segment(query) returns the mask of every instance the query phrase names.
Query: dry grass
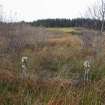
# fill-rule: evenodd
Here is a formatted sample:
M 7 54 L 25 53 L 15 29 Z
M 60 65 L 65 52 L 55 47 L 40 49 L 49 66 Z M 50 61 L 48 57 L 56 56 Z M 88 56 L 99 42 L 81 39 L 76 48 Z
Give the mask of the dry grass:
M 14 24 L 10 25 L 3 25 L 0 29 L 1 29 L 0 36 L 0 49 L 3 49 L 0 52 L 0 105 L 104 105 L 105 103 L 105 91 L 104 87 L 105 82 L 104 77 L 105 79 L 105 73 L 104 69 L 105 69 L 103 57 L 104 59 L 105 55 L 101 55 L 100 58 L 96 59 L 95 60 L 94 64 L 93 64 L 89 79 L 92 80 L 87 82 L 83 81 L 83 77 L 84 73 L 83 63 L 84 59 L 88 56 L 94 56 L 95 53 L 89 49 L 82 49 L 81 51 L 81 43 L 82 41 L 79 36 L 75 35 L 71 35 L 73 34 L 71 32 L 76 30 L 78 29 L 68 28 L 64 28 L 60 29 L 56 28 L 57 29 L 36 28 L 25 24 L 19 25 L 21 24 Z M 29 57 L 28 66 L 27 77 L 22 78 L 21 75 L 21 57 L 23 56 L 27 56 Z
M 75 28 L 48 28 L 47 30 L 55 32 L 55 31 L 58 32 L 68 33 L 74 31 L 76 31 Z
M 52 38 L 48 40 L 50 44 L 51 44 L 55 45 L 53 44 L 58 45 L 62 45 L 60 46 L 65 45 L 73 47 L 80 47 L 81 45 L 81 41 L 79 37 L 78 36 L 66 35 L 66 36 L 59 38 Z

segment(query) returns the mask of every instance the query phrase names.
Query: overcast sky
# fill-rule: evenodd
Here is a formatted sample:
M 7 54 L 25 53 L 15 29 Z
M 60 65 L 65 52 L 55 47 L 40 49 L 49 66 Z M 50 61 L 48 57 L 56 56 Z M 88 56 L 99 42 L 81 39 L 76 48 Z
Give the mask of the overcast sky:
M 31 21 L 39 19 L 52 18 L 76 18 L 81 16 L 82 13 L 83 15 L 85 10 L 86 12 L 86 8 L 91 5 L 95 3 L 98 0 L 0 0 L 0 4 L 2 5 L 2 10 L 0 12 L 3 12 L 3 14 L 6 18 L 7 19 L 6 15 L 7 16 L 8 16 L 9 21 L 14 19 L 15 20 L 20 20 Z

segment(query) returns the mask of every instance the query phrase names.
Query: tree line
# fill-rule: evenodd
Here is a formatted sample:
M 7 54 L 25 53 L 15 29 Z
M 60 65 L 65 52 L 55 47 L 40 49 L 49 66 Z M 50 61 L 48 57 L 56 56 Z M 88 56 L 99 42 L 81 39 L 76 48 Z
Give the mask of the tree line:
M 100 29 L 101 27 L 101 21 L 96 19 L 88 19 L 82 18 L 78 18 L 76 19 L 44 19 L 31 22 L 29 23 L 33 26 L 37 26 L 52 27 L 85 27 L 89 28 Z

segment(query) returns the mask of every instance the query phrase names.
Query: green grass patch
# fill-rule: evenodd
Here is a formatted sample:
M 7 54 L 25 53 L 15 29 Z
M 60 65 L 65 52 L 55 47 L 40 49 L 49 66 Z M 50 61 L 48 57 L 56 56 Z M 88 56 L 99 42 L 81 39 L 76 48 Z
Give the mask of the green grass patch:
M 67 33 L 70 32 L 75 31 L 75 29 L 73 28 L 47 28 L 47 30 L 51 31 L 55 31 Z

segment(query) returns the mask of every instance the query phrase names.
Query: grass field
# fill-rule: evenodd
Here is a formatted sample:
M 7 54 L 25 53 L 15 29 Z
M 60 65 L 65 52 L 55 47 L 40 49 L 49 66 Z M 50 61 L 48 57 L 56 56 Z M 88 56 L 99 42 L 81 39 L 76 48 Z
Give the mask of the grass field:
M 105 69 L 104 60 L 105 54 L 103 53 L 98 57 L 96 57 L 92 46 L 93 42 L 93 36 L 91 40 L 90 34 L 94 35 L 89 30 L 85 32 L 82 37 L 82 31 L 86 29 L 82 28 L 47 28 L 33 27 L 26 25 L 15 24 L 10 27 L 4 26 L 0 32 L 0 39 L 2 39 L 0 43 L 0 105 L 105 105 Z M 91 70 L 89 74 L 89 81 L 84 81 L 84 71 L 83 62 L 89 57 L 87 56 L 91 56 L 93 60 L 91 66 Z M 26 73 L 22 72 L 21 64 L 21 60 L 22 56 L 28 56 L 27 66 Z M 84 41 L 86 43 L 83 45 Z M 86 40 L 89 39 L 89 41 Z
M 76 30 L 73 28 L 47 28 L 48 30 L 53 31 L 59 31 L 57 32 L 61 31 L 60 32 L 68 33 Z
M 70 35 L 70 33 L 74 35 L 77 35 L 75 34 L 80 35 L 81 33 L 81 32 L 79 28 L 47 28 L 48 31 L 57 32 L 69 33 Z

